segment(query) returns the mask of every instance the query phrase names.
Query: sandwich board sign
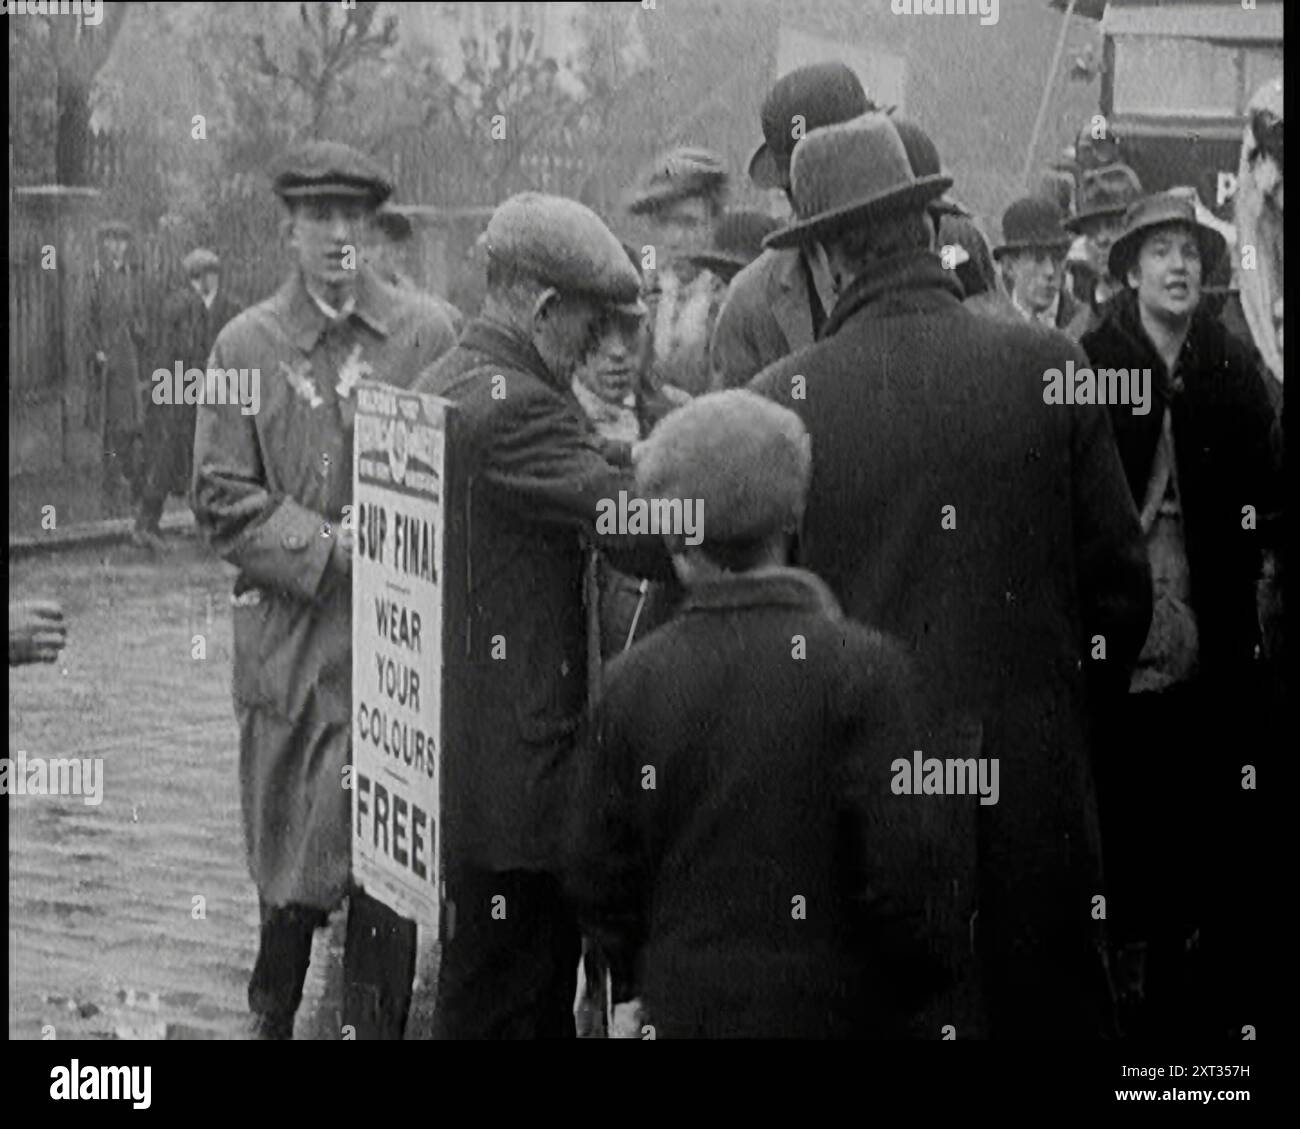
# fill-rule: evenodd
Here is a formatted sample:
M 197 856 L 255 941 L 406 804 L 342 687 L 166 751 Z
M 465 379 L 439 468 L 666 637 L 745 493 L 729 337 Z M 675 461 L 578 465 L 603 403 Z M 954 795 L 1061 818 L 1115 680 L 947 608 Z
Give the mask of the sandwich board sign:
M 447 650 L 454 620 L 448 609 L 448 577 L 460 574 L 454 563 L 462 557 L 458 521 L 449 533 L 448 514 L 458 513 L 449 495 L 450 429 L 455 410 L 442 398 L 363 381 L 355 386 L 353 549 L 353 680 L 351 830 L 354 881 L 371 895 L 438 937 L 443 890 L 443 752 L 449 728 Z

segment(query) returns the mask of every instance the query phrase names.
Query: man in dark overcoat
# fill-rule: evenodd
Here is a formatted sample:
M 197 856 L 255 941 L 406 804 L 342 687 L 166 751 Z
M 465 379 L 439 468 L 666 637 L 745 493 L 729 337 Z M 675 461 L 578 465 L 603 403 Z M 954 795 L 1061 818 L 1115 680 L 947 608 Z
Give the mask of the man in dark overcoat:
M 157 378 L 160 369 L 171 375 L 179 362 L 182 372 L 205 368 L 218 332 L 238 311 L 221 286 L 221 261 L 214 251 L 201 247 L 188 252 L 182 263 L 187 283 L 168 297 L 163 308 L 163 338 L 155 357 L 155 371 L 145 412 L 144 470 L 136 524 L 137 540 L 155 549 L 163 547 L 159 526 L 167 494 L 188 494 L 192 472 L 197 403 L 175 402 L 173 395 L 160 396 Z
M 661 421 L 637 458 L 640 493 L 704 507 L 703 540 L 692 546 L 678 531 L 665 534 L 688 595 L 675 619 L 614 661 L 575 770 L 568 885 L 629 999 L 615 1008 L 615 1034 L 643 1039 L 648 1024 L 657 1038 L 744 1037 L 826 1038 L 902 1035 L 914 1007 L 940 983 L 941 972 L 922 935 L 920 905 L 904 905 L 901 876 L 923 862 L 901 837 L 891 808 L 890 764 L 911 754 L 916 734 L 908 729 L 908 664 L 892 640 L 842 617 L 835 599 L 815 574 L 789 566 L 789 552 L 805 501 L 811 462 L 808 437 L 797 416 L 746 389 L 702 396 Z
M 810 133 L 795 152 L 792 174 L 798 221 L 768 238 L 774 247 L 825 239 L 840 294 L 819 342 L 760 373 L 752 386 L 801 414 L 816 454 L 800 560 L 825 579 L 849 615 L 898 638 L 917 665 L 929 758 L 997 758 L 1001 784 L 996 803 L 970 797 L 940 841 L 948 845 L 947 881 L 934 894 L 936 921 L 964 983 L 983 992 L 954 1001 L 949 1019 L 958 1037 L 982 1033 L 1001 1038 L 1093 1037 L 1107 1029 L 1110 1006 L 1095 900 L 1103 891 L 1087 729 L 1086 666 L 1126 669 L 1138 652 L 1150 617 L 1150 575 L 1105 410 L 1048 405 L 1043 394 L 1045 370 L 1087 362 L 1078 347 L 1056 331 L 982 317 L 963 307 L 960 286 L 933 251 L 934 228 L 925 203 L 951 184 L 946 176 L 915 178 L 891 120 L 876 114 Z
M 615 567 L 654 579 L 672 574 L 659 538 L 624 536 L 601 522 L 600 505 L 634 493 L 629 444 L 600 440 L 570 388 L 574 370 L 627 315 L 644 316 L 639 276 L 618 240 L 592 211 L 572 200 L 526 192 L 500 205 L 485 231 L 488 294 L 482 314 L 467 324 L 455 349 L 419 378 L 416 388 L 454 401 L 467 450 L 469 593 L 461 706 L 471 721 L 462 740 L 446 750 L 444 825 L 449 899 L 454 903 L 454 923 L 443 952 L 434 1015 L 436 1038 L 546 1038 L 575 1036 L 574 1001 L 580 941 L 574 913 L 564 900 L 557 871 L 559 824 L 568 806 L 565 771 L 587 698 L 587 634 L 583 595 L 587 546 L 602 547 Z
M 248 991 L 256 1036 L 291 1039 L 315 932 L 352 891 L 349 791 L 344 771 L 350 760 L 352 654 L 351 531 L 343 524 L 353 496 L 354 383 L 374 378 L 402 387 L 453 345 L 452 327 L 377 280 L 361 265 L 375 210 L 392 191 L 387 177 L 370 158 L 340 143 L 314 140 L 287 154 L 275 175 L 275 188 L 288 209 L 284 226 L 297 260 L 281 290 L 228 323 L 215 341 L 208 368 L 251 370 L 260 382 L 260 407 L 250 414 L 241 403 L 201 403 L 195 440 L 193 494 L 196 520 L 218 554 L 238 569 L 233 596 L 234 700 L 240 731 L 240 785 L 247 853 L 262 910 L 260 946 Z M 415 964 L 415 926 L 358 891 L 350 899 L 344 966 L 344 1022 L 360 1038 L 401 1038 Z
M 86 426 L 99 434 L 101 445 L 101 502 L 106 516 L 116 516 L 120 510 L 134 508 L 138 500 L 142 480 L 144 407 L 140 353 L 145 344 L 140 290 L 140 272 L 132 257 L 132 230 L 123 220 L 102 224 L 97 232 L 97 253 L 92 274 L 86 332 L 88 343 L 88 380 L 85 419 Z

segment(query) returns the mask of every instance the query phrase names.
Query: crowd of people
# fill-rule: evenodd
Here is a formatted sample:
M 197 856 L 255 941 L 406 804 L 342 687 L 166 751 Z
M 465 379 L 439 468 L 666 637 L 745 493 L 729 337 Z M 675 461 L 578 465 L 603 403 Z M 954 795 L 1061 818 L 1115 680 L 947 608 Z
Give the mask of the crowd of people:
M 142 544 L 156 536 L 160 500 L 191 464 L 194 516 L 216 552 L 234 566 L 234 690 L 246 848 L 263 915 L 249 994 L 253 1036 L 291 1038 L 316 929 L 347 900 L 344 1019 L 363 1038 L 401 1038 L 411 1004 L 416 927 L 352 883 L 348 794 L 338 783 L 350 756 L 352 399 L 347 366 L 453 402 L 463 425 L 469 562 L 462 747 L 443 750 L 446 896 L 456 910 L 442 948 L 433 1014 L 435 1038 L 680 1037 L 1096 1038 L 1174 1034 L 1236 1039 L 1259 1005 L 1257 887 L 1245 859 L 1256 817 L 1251 771 L 1271 744 L 1281 600 L 1256 600 L 1262 578 L 1278 579 L 1281 338 L 1279 285 L 1245 285 L 1237 329 L 1205 289 L 1230 250 L 1192 194 L 1144 192 L 1132 170 L 1111 164 L 1085 173 L 1071 215 L 1046 192 L 1010 202 L 992 246 L 918 123 L 873 105 L 848 66 L 817 63 L 782 76 L 764 101 L 750 181 L 788 196 L 789 220 L 727 206 L 729 171 L 700 147 L 668 152 L 629 196 L 628 214 L 650 222 L 650 246 L 633 246 L 580 202 L 527 192 L 501 203 L 484 232 L 487 299 L 470 319 L 384 265 L 383 247 L 410 235 L 387 202 L 394 187 L 374 160 L 340 143 L 313 141 L 288 154 L 274 175 L 294 265 L 276 295 L 231 318 L 220 310 L 217 256 L 196 250 L 167 319 L 184 366 L 261 369 L 263 410 L 208 403 L 169 415 L 159 458 L 123 474 L 137 493 Z M 598 530 L 597 504 L 621 495 L 701 501 L 703 540 Z M 1150 370 L 1150 408 L 1043 395 L 1050 372 Z M 999 793 L 898 786 L 899 763 L 917 755 L 945 765 L 994 764 Z M 1253 216 L 1281 215 L 1280 96 L 1249 157 L 1278 159 Z M 506 635 L 510 660 L 493 662 L 493 639 Z

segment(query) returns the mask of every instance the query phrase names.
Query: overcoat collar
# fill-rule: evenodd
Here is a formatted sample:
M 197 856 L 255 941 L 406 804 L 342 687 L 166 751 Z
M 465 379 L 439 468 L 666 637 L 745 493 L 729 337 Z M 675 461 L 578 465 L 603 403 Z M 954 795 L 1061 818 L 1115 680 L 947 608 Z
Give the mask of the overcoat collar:
M 458 344 L 467 349 L 487 354 L 504 365 L 530 373 L 551 387 L 559 387 L 532 342 L 510 327 L 492 319 L 479 317 L 468 322 Z
M 784 607 L 820 612 L 837 619 L 842 615 L 839 604 L 830 590 L 820 578 L 807 570 L 791 567 L 775 566 L 733 575 L 690 589 L 682 605 L 682 613 L 724 611 L 756 607 Z
M 867 316 L 882 317 L 921 312 L 939 313 L 960 306 L 965 294 L 953 271 L 944 268 L 938 256 L 930 251 L 907 252 L 881 261 L 869 271 L 857 277 L 841 295 L 820 335 L 823 339 L 836 333 L 848 319 L 862 311 Z
M 277 314 L 283 320 L 296 347 L 304 353 L 310 353 L 316 346 L 329 324 L 328 318 L 308 293 L 300 270 L 295 269 L 273 298 L 272 303 Z M 347 317 L 359 319 L 381 337 L 387 337 L 390 331 L 383 310 L 384 292 L 368 270 L 362 269 L 358 273 L 355 305 Z

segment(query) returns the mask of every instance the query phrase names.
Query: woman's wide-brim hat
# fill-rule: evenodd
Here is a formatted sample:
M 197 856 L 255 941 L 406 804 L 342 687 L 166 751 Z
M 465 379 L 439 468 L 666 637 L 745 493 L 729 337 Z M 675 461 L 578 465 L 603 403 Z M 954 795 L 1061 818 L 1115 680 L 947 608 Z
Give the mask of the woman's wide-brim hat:
M 764 246 L 774 248 L 792 247 L 819 240 L 841 230 L 884 215 L 923 209 L 952 186 L 952 177 L 939 174 L 916 177 L 898 131 L 886 113 L 872 112 L 842 123 L 811 131 L 794 150 L 791 169 L 792 196 L 797 221 L 765 237 Z
M 1223 235 L 1200 219 L 1195 200 L 1185 192 L 1170 190 L 1149 196 L 1133 204 L 1126 213 L 1123 231 L 1111 247 L 1108 258 L 1108 269 L 1112 278 L 1123 281 L 1140 248 L 1143 240 L 1153 229 L 1174 223 L 1184 224 L 1193 230 L 1200 246 L 1203 278 L 1207 276 L 1227 251 L 1227 241 Z
M 652 214 L 681 200 L 698 196 L 719 197 L 726 193 L 729 179 L 725 164 L 721 156 L 710 150 L 691 147 L 682 147 L 661 155 L 627 203 L 628 213 L 635 215 Z

